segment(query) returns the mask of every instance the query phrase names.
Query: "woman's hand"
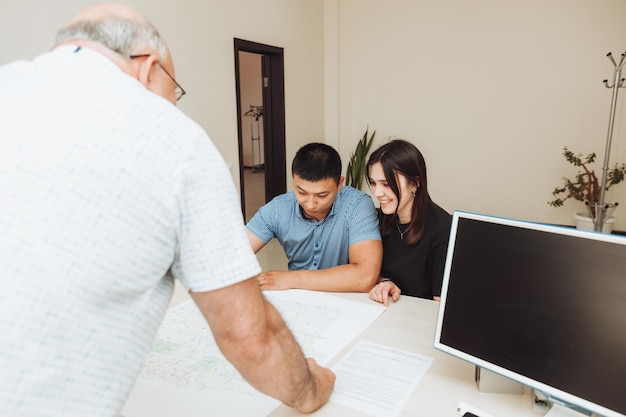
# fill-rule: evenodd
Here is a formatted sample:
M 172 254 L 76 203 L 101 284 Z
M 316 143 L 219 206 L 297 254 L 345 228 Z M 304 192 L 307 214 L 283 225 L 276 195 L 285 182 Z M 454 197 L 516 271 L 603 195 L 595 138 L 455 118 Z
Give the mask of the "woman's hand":
M 400 298 L 401 292 L 400 288 L 396 285 L 389 279 L 383 278 L 369 291 L 369 299 L 382 303 L 386 306 L 390 305 L 389 304 L 389 296 L 395 302 Z

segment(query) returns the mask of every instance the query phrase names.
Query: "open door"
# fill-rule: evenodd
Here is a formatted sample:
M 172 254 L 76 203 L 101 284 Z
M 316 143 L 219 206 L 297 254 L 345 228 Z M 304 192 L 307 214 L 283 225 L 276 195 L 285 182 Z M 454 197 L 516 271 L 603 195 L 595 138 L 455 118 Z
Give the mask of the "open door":
M 246 222 L 251 218 L 259 207 L 272 198 L 286 191 L 285 113 L 284 102 L 284 70 L 283 49 L 235 38 L 234 42 L 235 56 L 239 157 L 242 211 Z

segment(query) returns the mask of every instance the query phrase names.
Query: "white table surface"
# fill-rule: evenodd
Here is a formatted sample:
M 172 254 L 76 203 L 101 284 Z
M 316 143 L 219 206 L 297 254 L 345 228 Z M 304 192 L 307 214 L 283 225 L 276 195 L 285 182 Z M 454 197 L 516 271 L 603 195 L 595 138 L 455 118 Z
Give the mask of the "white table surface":
M 398 302 L 394 303 L 384 312 L 358 337 L 344 349 L 327 365 L 332 368 L 360 339 L 432 357 L 434 360 L 427 372 L 419 383 L 401 412 L 399 417 L 454 417 L 459 415 L 455 413 L 456 404 L 462 401 L 487 413 L 493 417 L 539 417 L 532 410 L 530 389 L 524 388 L 524 395 L 487 393 L 478 391 L 474 378 L 475 366 L 469 363 L 434 349 L 433 342 L 439 302 L 410 297 L 402 296 Z M 330 402 L 316 412 L 308 415 L 318 417 L 367 417 L 368 415 L 352 409 Z M 271 417 L 295 417 L 304 415 L 285 405 L 281 405 L 270 414 Z M 366 293 L 331 293 L 333 295 L 364 303 L 371 303 Z M 189 299 L 189 295 L 181 287 L 177 287 L 170 308 Z
M 456 406 L 461 400 L 495 417 L 535 417 L 540 416 L 532 411 L 530 389 L 524 388 L 524 395 L 486 393 L 478 391 L 474 378 L 475 366 L 452 356 L 434 349 L 433 341 L 439 303 L 433 301 L 404 296 L 397 302 L 393 304 L 367 329 L 329 363 L 330 368 L 337 363 L 351 348 L 360 339 L 390 346 L 434 358 L 429 370 L 419 383 L 399 416 L 404 417 L 451 417 L 458 416 L 455 412 Z M 367 414 L 330 402 L 312 415 L 318 417 L 361 417 Z M 290 417 L 303 415 L 289 407 L 282 405 L 269 415 L 275 417 Z M 345 297 L 355 301 L 371 302 L 365 293 L 338 293 L 333 295 Z

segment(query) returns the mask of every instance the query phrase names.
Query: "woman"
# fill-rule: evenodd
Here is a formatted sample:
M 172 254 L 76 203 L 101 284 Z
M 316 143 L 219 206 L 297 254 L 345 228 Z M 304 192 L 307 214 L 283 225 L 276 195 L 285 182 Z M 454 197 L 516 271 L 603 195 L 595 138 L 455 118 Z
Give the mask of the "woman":
M 381 276 L 369 293 L 371 299 L 388 306 L 389 296 L 396 302 L 401 293 L 416 297 L 439 300 L 451 222 L 451 216 L 431 200 L 428 192 L 425 160 L 419 150 L 408 141 L 396 139 L 383 145 L 371 154 L 366 166 L 367 180 L 373 194 L 380 203 L 379 216 L 383 247 L 383 258 Z

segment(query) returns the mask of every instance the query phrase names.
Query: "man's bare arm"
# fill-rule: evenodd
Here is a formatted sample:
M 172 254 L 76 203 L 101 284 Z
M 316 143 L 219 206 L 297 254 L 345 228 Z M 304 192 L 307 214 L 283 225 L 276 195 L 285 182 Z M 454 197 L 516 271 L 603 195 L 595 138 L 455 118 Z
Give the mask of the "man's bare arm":
M 378 240 L 367 240 L 349 246 L 349 264 L 318 270 L 268 271 L 257 276 L 262 290 L 298 288 L 302 289 L 339 292 L 369 292 L 376 282 L 380 273 L 382 261 L 382 243 Z
M 313 412 L 327 402 L 334 388 L 335 376 L 331 371 L 320 366 L 312 359 L 306 360 L 297 342 L 274 307 L 264 299 L 255 277 L 245 281 L 217 290 L 206 292 L 190 292 L 191 296 L 208 322 L 218 346 L 224 355 L 250 384 L 264 393 L 278 399 L 302 412 Z

